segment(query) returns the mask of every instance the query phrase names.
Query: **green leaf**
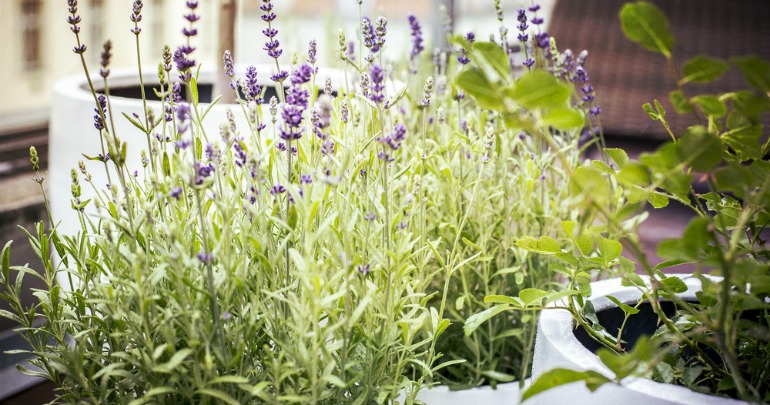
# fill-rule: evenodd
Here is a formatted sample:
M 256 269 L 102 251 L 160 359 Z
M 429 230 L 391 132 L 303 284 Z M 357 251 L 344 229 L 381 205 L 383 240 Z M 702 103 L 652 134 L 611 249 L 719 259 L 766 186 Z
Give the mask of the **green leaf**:
M 580 112 L 566 106 L 548 110 L 542 117 L 542 123 L 553 128 L 564 131 L 581 128 L 584 126 L 585 122 L 584 115 Z
M 742 161 L 748 159 L 761 159 L 761 152 L 760 141 L 762 136 L 763 128 L 761 125 L 751 125 L 737 128 L 721 135 L 721 139 L 733 149 L 737 155 L 739 155 Z
M 146 133 L 147 132 L 143 125 L 137 120 L 135 119 L 127 113 L 122 111 L 122 115 L 133 125 L 137 128 L 144 133 Z
M 484 299 L 484 303 L 505 304 L 509 304 L 515 306 L 522 306 L 522 302 L 519 298 L 506 296 L 502 295 L 487 295 Z
M 596 239 L 597 246 L 605 265 L 609 265 L 609 264 L 620 256 L 622 252 L 622 244 L 617 241 L 605 238 L 599 234 Z
M 195 77 L 192 77 L 190 81 L 189 88 L 190 88 L 193 105 L 197 108 L 199 101 L 199 96 L 198 92 L 197 81 Z
M 677 155 L 682 162 L 685 162 L 697 171 L 706 172 L 712 169 L 722 162 L 723 154 L 722 144 L 717 136 L 707 131 L 703 127 L 698 126 L 689 128 L 686 134 L 680 138 L 677 144 Z
M 651 3 L 642 1 L 624 5 L 620 12 L 621 26 L 624 33 L 628 38 L 637 43 L 650 50 L 662 53 L 666 58 L 670 57 L 674 42 L 674 40 L 669 30 L 669 25 L 666 17 L 661 10 Z
M 486 370 L 481 372 L 481 374 L 493 380 L 504 382 L 513 382 L 516 378 L 515 376 L 497 371 L 493 370 Z
M 736 64 L 742 73 L 747 84 L 764 92 L 770 91 L 770 65 L 767 61 L 763 60 L 756 56 L 750 56 L 746 57 L 733 59 L 732 62 Z
M 653 208 L 659 209 L 664 208 L 670 203 L 669 199 L 667 196 L 656 193 L 652 193 L 648 195 L 647 200 Z
M 194 351 L 188 348 L 177 351 L 169 361 L 163 364 L 153 367 L 153 372 L 164 373 L 171 373 L 176 368 Z
M 611 191 L 609 181 L 602 172 L 592 167 L 583 166 L 576 169 L 570 179 L 570 191 L 573 196 L 580 197 L 587 204 L 595 203 L 600 206 L 606 206 L 609 200 Z
M 497 44 L 493 42 L 475 42 L 471 45 L 472 57 L 475 63 L 489 65 L 496 73 L 500 79 L 504 79 L 510 77 L 510 63 L 507 53 Z
M 621 302 L 616 298 L 613 296 L 609 295 L 605 296 L 611 301 L 619 308 L 623 311 L 626 316 L 628 316 L 636 314 L 640 311 L 636 308 Z
M 522 398 L 522 402 L 536 395 L 556 387 L 575 382 L 583 381 L 592 393 L 602 385 L 611 381 L 609 378 L 593 370 L 579 371 L 561 368 L 555 368 L 540 375 L 523 394 Z
M 565 232 L 568 236 L 578 248 L 583 256 L 588 256 L 592 252 L 594 243 L 592 237 L 586 234 L 579 233 L 578 223 L 574 221 L 562 221 L 562 227 Z
M 603 148 L 604 152 L 612 159 L 619 168 L 623 168 L 630 160 L 625 150 L 618 148 Z
M 197 390 L 197 394 L 208 396 L 216 399 L 221 402 L 233 405 L 241 405 L 238 401 L 223 391 L 218 390 L 216 389 L 204 388 Z
M 561 251 L 559 244 L 552 238 L 548 236 L 543 236 L 538 239 L 530 236 L 526 236 L 517 240 L 515 244 L 519 247 L 528 251 L 543 254 L 554 254 Z
M 491 318 L 500 313 L 511 308 L 506 304 L 500 304 L 489 308 L 481 312 L 472 315 L 466 320 L 463 328 L 465 336 L 469 336 L 482 324 Z
M 550 292 L 535 288 L 527 288 L 520 291 L 519 296 L 525 306 L 529 306 L 533 304 L 540 304 L 540 301 L 550 293 Z
M 694 107 L 686 98 L 682 92 L 678 90 L 669 92 L 669 100 L 673 106 L 676 111 L 680 114 L 687 114 L 692 112 Z
M 569 95 L 569 88 L 548 72 L 537 70 L 525 74 L 517 81 L 511 96 L 517 103 L 528 109 L 551 108 L 563 105 L 568 101 Z
M 698 106 L 704 114 L 716 118 L 724 117 L 727 113 L 727 109 L 726 105 L 715 96 L 709 95 L 701 95 L 693 98 L 692 102 Z
M 681 80 L 681 84 L 692 82 L 699 83 L 704 83 L 716 80 L 724 74 L 729 68 L 728 63 L 722 60 L 702 55 L 701 56 L 697 56 L 685 62 L 683 69 L 684 76 Z
M 633 185 L 643 187 L 650 185 L 650 174 L 646 167 L 642 164 L 637 162 L 631 162 L 623 167 L 617 174 L 617 179 L 620 183 L 628 186 Z
M 670 276 L 660 280 L 661 284 L 665 286 L 667 290 L 673 293 L 677 294 L 686 292 L 688 288 L 684 281 L 680 278 L 675 276 Z
M 0 284 L 4 284 L 9 285 L 11 281 L 10 276 L 10 248 L 13 241 L 8 241 L 4 246 L 2 250 L 2 274 L 3 278 L 0 280 Z
M 463 70 L 457 77 L 455 83 L 460 88 L 467 94 L 472 97 L 481 108 L 489 109 L 499 111 L 503 109 L 503 104 L 501 95 L 497 90 L 498 86 L 491 82 L 484 72 L 478 68 L 473 67 Z

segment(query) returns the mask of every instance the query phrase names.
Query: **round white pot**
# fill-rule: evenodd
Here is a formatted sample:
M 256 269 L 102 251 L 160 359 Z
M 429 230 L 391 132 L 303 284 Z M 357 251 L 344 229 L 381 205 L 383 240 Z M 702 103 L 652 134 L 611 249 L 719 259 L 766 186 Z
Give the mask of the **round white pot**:
M 517 382 L 498 384 L 496 389 L 486 386 L 457 391 L 452 391 L 446 386 L 438 386 L 420 390 L 416 397 L 428 405 L 473 405 L 477 404 L 490 405 L 515 405 L 520 403 L 521 395 L 523 391 L 519 386 L 518 380 Z M 530 380 L 525 380 L 525 387 L 529 384 Z
M 621 385 L 605 384 L 592 394 L 582 382 L 568 384 L 542 393 L 525 402 L 527 404 L 556 404 L 563 403 L 584 404 L 654 404 L 675 405 L 745 404 L 741 401 L 697 393 L 685 387 L 661 383 L 642 378 L 626 378 Z M 545 372 L 554 368 L 565 368 L 577 370 L 594 370 L 611 378 L 615 375 L 602 363 L 596 355 L 582 345 L 573 334 L 573 320 L 568 312 L 560 310 L 547 310 L 542 312 L 539 320 L 533 366 L 533 380 Z M 637 289 L 621 285 L 620 279 L 609 279 L 593 283 L 591 300 L 597 312 L 615 306 L 606 296 L 610 294 L 622 302 L 637 301 L 642 296 Z M 686 299 L 696 299 L 695 293 L 701 289 L 700 281 L 693 277 L 681 275 L 689 290 L 679 295 Z
M 102 152 L 98 131 L 94 127 L 95 103 L 85 77 L 81 74 L 55 82 L 49 136 L 49 167 L 46 182 L 52 214 L 62 234 L 73 234 L 80 228 L 77 216 L 73 214 L 71 206 L 71 185 L 70 170 L 78 167 L 78 161 L 85 160 L 97 188 L 104 188 L 108 181 L 101 162 L 86 160 L 82 155 L 97 156 Z M 147 137 L 122 115 L 138 114 L 144 120 L 142 99 L 111 96 L 110 100 L 115 126 L 115 133 L 127 146 L 127 166 L 132 173 L 135 169 L 141 173 L 141 151 L 147 149 Z M 226 121 L 226 109 L 232 109 L 241 135 L 246 136 L 249 132 L 246 120 L 239 105 L 217 103 L 203 121 L 203 126 L 210 139 L 218 139 L 220 125 Z M 139 82 L 136 68 L 113 72 L 109 78 L 110 89 L 138 87 Z M 331 78 L 335 88 L 339 88 L 344 82 L 344 73 L 338 69 L 319 69 L 317 86 L 322 87 L 326 76 Z M 269 86 L 273 83 L 269 79 L 275 68 L 271 65 L 261 65 L 256 67 L 260 85 Z M 145 84 L 157 86 L 156 68 L 144 67 Z M 216 71 L 203 69 L 200 74 L 199 83 L 213 83 Z M 163 117 L 160 101 L 148 101 L 148 105 L 158 117 Z M 93 197 L 92 189 L 80 179 L 84 200 Z M 102 90 L 102 77 L 94 77 L 98 92 Z M 263 119 L 268 118 L 267 106 L 263 106 Z M 244 66 L 238 66 L 237 71 L 241 74 L 246 70 Z M 201 103 L 201 109 L 207 108 L 208 104 Z

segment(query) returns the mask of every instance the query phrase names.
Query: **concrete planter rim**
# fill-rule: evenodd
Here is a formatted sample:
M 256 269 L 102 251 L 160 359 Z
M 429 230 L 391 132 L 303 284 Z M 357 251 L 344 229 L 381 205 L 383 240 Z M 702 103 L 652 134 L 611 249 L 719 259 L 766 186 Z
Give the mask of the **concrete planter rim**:
M 611 378 L 615 375 L 605 366 L 593 352 L 583 346 L 572 333 L 574 322 L 570 314 L 563 310 L 546 310 L 541 313 L 538 328 L 538 339 L 535 350 L 543 352 L 545 344 L 559 355 L 570 359 L 573 363 L 581 365 L 583 369 L 589 369 L 597 371 Z M 665 402 L 692 405 L 710 404 L 719 405 L 747 404 L 746 402 L 735 399 L 715 396 L 696 392 L 686 387 L 658 382 L 649 379 L 636 377 L 629 377 L 623 381 L 621 388 Z M 592 293 L 591 300 L 597 312 L 615 306 L 606 296 L 611 295 L 624 303 L 641 298 L 641 294 L 635 287 L 623 287 L 619 278 L 612 278 L 591 283 Z M 689 290 L 679 295 L 686 299 L 690 298 L 695 299 L 695 293 L 701 289 L 700 279 L 687 274 L 674 275 L 683 279 Z M 538 359 L 538 352 L 534 357 Z M 646 281 L 650 279 L 643 276 Z M 537 401 L 537 396 L 532 398 Z M 720 278 L 710 277 L 716 280 Z

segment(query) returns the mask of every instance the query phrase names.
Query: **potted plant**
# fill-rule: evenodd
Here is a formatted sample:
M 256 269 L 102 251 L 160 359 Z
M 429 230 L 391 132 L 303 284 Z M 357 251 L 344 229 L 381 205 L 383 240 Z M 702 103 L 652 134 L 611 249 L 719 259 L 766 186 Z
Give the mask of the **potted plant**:
M 185 45 L 165 53 L 155 81 L 140 79 L 149 86 L 134 110 L 123 109 L 108 70 L 111 48 L 103 51 L 100 87 L 85 73 L 93 117 L 73 117 L 92 126 L 96 148 L 70 168 L 69 195 L 55 193 L 55 202 L 68 201 L 69 213 L 50 210 L 49 219 L 29 231 L 29 240 L 43 262 L 42 276 L 26 266 L 2 268 L 0 283 L 14 311 L 0 314 L 18 322 L 36 357 L 35 368 L 23 371 L 54 381 L 63 402 L 166 402 L 381 403 L 417 401 L 421 387 L 442 382 L 465 387 L 519 380 L 528 376 L 536 318 L 512 312 L 477 327 L 497 310 L 480 299 L 485 293 L 506 294 L 551 286 L 553 258 L 536 256 L 512 244 L 524 232 L 549 232 L 557 223 L 550 219 L 574 211 L 564 197 L 570 168 L 579 165 L 580 137 L 590 112 L 598 113 L 587 90 L 576 90 L 570 80 L 583 81 L 581 57 L 559 52 L 546 34 L 527 31 L 539 18 L 520 11 L 518 36 L 525 58 L 516 63 L 513 47 L 475 40 L 471 35 L 455 38 L 459 52 L 430 66 L 416 18 L 410 22 L 414 41 L 405 70 L 392 67 L 379 50 L 388 44 L 387 19 L 365 20 L 356 51 L 341 34 L 339 53 L 345 66 L 339 88 L 319 77 L 312 41 L 307 56 L 283 65 L 272 1 L 261 1 L 266 50 L 276 63 L 267 84 L 255 67 L 239 79 L 228 56 L 224 64 L 237 103 L 229 107 L 201 101 L 203 73 L 194 59 L 197 1 L 187 2 Z M 47 286 L 32 309 L 16 304 L 25 277 L 40 277 Z M 69 23 L 77 41 L 74 52 L 83 58 L 77 0 L 69 0 Z M 133 2 L 133 33 L 139 40 L 142 1 Z M 39 172 L 34 149 L 31 158 L 41 190 L 53 179 Z M 72 232 L 56 224 L 69 216 L 77 226 Z M 464 322 L 467 314 L 485 310 L 475 323 Z M 161 100 L 148 102 L 150 92 Z
M 767 238 L 768 212 L 768 154 L 770 147 L 761 123 L 770 108 L 770 64 L 755 57 L 738 57 L 728 62 L 700 55 L 687 61 L 675 72 L 678 88 L 670 92 L 670 101 L 678 114 L 691 114 L 701 123 L 674 135 L 662 102 L 643 105 L 645 111 L 669 131 L 672 140 L 633 162 L 622 149 L 604 149 L 605 159 L 593 161 L 571 173 L 570 189 L 574 198 L 584 201 L 578 220 L 565 220 L 560 234 L 569 238 L 569 243 L 551 243 L 550 239 L 522 238 L 518 245 L 561 260 L 560 273 L 568 284 L 562 291 L 532 290 L 514 297 L 487 297 L 502 308 L 517 310 L 544 310 L 538 334 L 540 353 L 536 354 L 535 382 L 523 396 L 545 401 L 568 397 L 573 401 L 632 401 L 670 403 L 731 403 L 733 398 L 748 402 L 770 402 L 767 371 L 770 357 L 766 344 L 770 341 Z M 673 67 L 673 41 L 665 16 L 653 4 L 638 2 L 625 5 L 620 14 L 623 29 L 628 38 L 664 56 Z M 681 236 L 660 242 L 656 250 L 661 262 L 654 263 L 641 247 L 637 230 L 645 216 L 644 207 L 663 208 L 672 200 L 689 208 L 696 214 Z M 688 95 L 685 84 L 713 82 L 727 71 L 732 63 L 743 75 L 748 87 L 717 94 Z M 684 263 L 694 264 L 696 271 L 691 275 L 668 275 L 664 269 Z M 591 283 L 593 275 L 615 279 Z M 638 330 L 645 318 L 651 319 L 646 330 Z M 568 385 L 552 391 L 548 389 L 577 381 L 586 383 Z M 586 337 L 589 344 L 579 343 L 575 335 Z

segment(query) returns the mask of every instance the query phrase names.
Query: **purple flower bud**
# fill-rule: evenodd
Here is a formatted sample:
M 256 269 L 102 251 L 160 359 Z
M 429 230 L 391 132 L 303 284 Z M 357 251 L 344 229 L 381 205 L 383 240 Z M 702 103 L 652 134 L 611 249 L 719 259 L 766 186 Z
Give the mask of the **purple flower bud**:
M 246 78 L 246 96 L 249 101 L 254 101 L 257 105 L 262 104 L 264 100 L 261 98 L 262 89 L 257 80 L 257 69 L 253 66 L 248 66 L 245 76 Z
M 357 265 L 357 269 L 360 274 L 364 276 L 368 275 L 370 272 L 370 265 L 368 262 L 367 264 L 361 265 Z
M 202 252 L 197 255 L 198 259 L 205 264 L 209 264 L 213 262 L 214 258 L 213 253 L 208 253 Z
M 384 101 L 384 91 L 385 87 L 383 82 L 384 80 L 384 72 L 382 68 L 377 64 L 373 64 L 370 70 L 369 75 L 370 80 L 369 87 L 370 91 L 369 95 L 369 99 L 378 104 Z
M 172 198 L 179 200 L 181 196 L 182 191 L 183 191 L 182 187 L 175 187 L 169 192 L 169 196 Z
M 375 220 L 376 218 L 376 213 L 372 212 L 370 212 L 365 214 L 364 219 L 367 222 L 371 222 Z
M 317 42 L 314 39 L 309 42 L 308 51 L 308 55 L 307 62 L 312 65 L 316 63 L 317 46 Z
M 282 185 L 278 183 L 277 183 L 271 188 L 270 193 L 272 195 L 281 194 L 285 192 L 286 190 L 286 188 Z
M 534 4 L 536 5 L 530 6 L 528 10 L 533 13 L 538 11 L 542 7 L 538 4 Z
M 410 60 L 413 60 L 424 48 L 422 44 L 423 41 L 421 25 L 415 16 L 409 13 L 408 19 L 411 31 L 412 41 L 412 48 L 410 54 Z
M 311 184 L 312 182 L 312 177 L 308 174 L 302 174 L 300 178 L 300 184 Z
M 271 80 L 275 82 L 282 82 L 289 77 L 289 73 L 284 70 L 282 70 L 272 75 L 271 76 Z

